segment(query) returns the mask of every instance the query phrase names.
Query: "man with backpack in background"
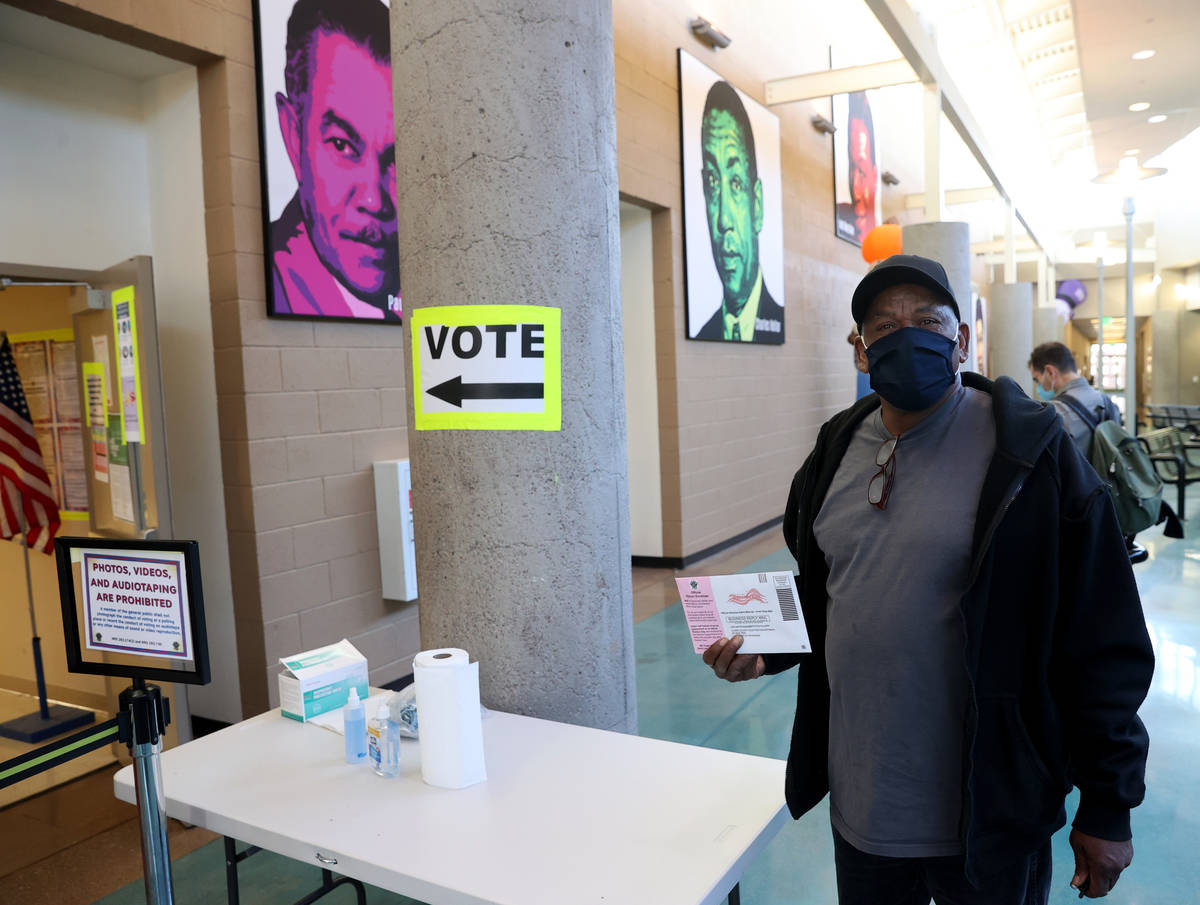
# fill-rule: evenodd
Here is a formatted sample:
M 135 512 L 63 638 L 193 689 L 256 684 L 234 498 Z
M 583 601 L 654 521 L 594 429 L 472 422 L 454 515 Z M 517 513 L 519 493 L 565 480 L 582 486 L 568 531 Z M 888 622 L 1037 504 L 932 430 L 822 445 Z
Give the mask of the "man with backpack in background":
M 1134 542 L 1135 533 L 1168 518 L 1167 537 L 1182 537 L 1182 531 L 1173 513 L 1162 502 L 1162 484 L 1145 453 L 1135 439 L 1123 431 L 1120 412 L 1111 398 L 1080 375 L 1073 355 L 1067 346 L 1059 342 L 1046 342 L 1033 349 L 1028 365 L 1035 382 L 1036 395 L 1059 414 L 1066 430 L 1080 453 L 1110 486 L 1131 562 L 1140 563 L 1150 556 L 1145 547 Z
M 1109 420 L 1122 424 L 1120 413 L 1111 397 L 1091 385 L 1078 372 L 1075 359 L 1068 347 L 1061 342 L 1046 342 L 1033 349 L 1029 364 L 1039 398 L 1053 406 L 1062 418 L 1067 431 L 1082 456 L 1089 461 L 1095 424 Z M 1075 407 L 1070 404 L 1074 400 L 1084 406 L 1094 424 L 1088 424 Z

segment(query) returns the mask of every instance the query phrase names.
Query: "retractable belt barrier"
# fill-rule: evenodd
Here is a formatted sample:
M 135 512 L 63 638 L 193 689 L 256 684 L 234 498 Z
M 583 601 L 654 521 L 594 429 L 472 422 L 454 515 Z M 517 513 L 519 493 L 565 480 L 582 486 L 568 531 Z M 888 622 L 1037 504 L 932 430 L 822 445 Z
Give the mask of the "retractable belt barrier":
M 39 774 L 99 748 L 119 740 L 120 718 L 115 718 L 39 747 L 21 755 L 0 763 L 0 788 L 4 788 Z

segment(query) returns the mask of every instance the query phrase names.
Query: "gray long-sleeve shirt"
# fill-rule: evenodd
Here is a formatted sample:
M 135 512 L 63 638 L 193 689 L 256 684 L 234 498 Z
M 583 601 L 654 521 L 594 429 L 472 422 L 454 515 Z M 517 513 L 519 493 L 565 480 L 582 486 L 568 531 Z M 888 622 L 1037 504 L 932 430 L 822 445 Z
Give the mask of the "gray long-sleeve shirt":
M 1093 431 L 1069 404 L 1061 401 L 1060 397 L 1069 394 L 1084 405 L 1098 423 L 1105 418 L 1105 413 L 1120 423 L 1119 412 L 1106 394 L 1091 386 L 1084 377 L 1078 377 L 1065 385 L 1049 403 L 1061 417 L 1065 428 L 1083 457 L 1090 461 L 1089 456 Z
M 826 657 L 830 686 L 829 765 L 832 822 L 840 834 L 861 851 L 892 857 L 930 857 L 960 854 L 962 763 L 967 677 L 959 602 L 967 586 L 974 521 L 984 477 L 996 445 L 990 395 L 960 386 L 936 412 L 902 436 L 896 449 L 896 474 L 886 509 L 879 511 L 868 502 L 867 491 L 880 445 L 889 438 L 878 410 L 859 426 L 836 473 L 814 525 L 815 537 L 829 567 Z

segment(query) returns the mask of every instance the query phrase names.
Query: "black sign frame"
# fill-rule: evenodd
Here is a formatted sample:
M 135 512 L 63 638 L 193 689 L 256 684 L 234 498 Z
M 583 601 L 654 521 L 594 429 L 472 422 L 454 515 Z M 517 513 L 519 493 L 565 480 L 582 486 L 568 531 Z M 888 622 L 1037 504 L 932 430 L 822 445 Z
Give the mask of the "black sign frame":
M 211 680 L 198 545 L 196 541 L 167 540 L 149 541 L 86 537 L 56 537 L 55 547 L 68 672 L 197 685 L 207 684 Z M 184 556 L 191 637 L 194 653 L 191 669 L 164 668 L 123 664 L 97 663 L 83 658 L 73 571 L 72 550 L 81 548 L 120 551 L 128 553 L 174 552 Z

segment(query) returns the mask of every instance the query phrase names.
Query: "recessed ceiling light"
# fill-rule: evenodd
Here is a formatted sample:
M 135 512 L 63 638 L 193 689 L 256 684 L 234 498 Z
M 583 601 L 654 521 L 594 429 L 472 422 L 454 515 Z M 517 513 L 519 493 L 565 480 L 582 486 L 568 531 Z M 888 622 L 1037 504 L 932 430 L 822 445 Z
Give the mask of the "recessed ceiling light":
M 1130 104 L 1128 108 L 1130 112 L 1141 112 L 1150 108 L 1150 103 L 1142 101 Z
M 1140 148 L 1133 148 L 1125 151 L 1123 156 L 1137 156 L 1140 152 Z
M 1131 55 L 1132 59 L 1137 61 L 1141 61 L 1149 59 L 1155 56 L 1156 51 L 1152 49 L 1146 49 L 1135 52 Z
M 1163 122 L 1167 119 L 1167 116 L 1162 114 L 1157 114 L 1149 117 L 1148 122 L 1152 124 L 1157 124 Z

